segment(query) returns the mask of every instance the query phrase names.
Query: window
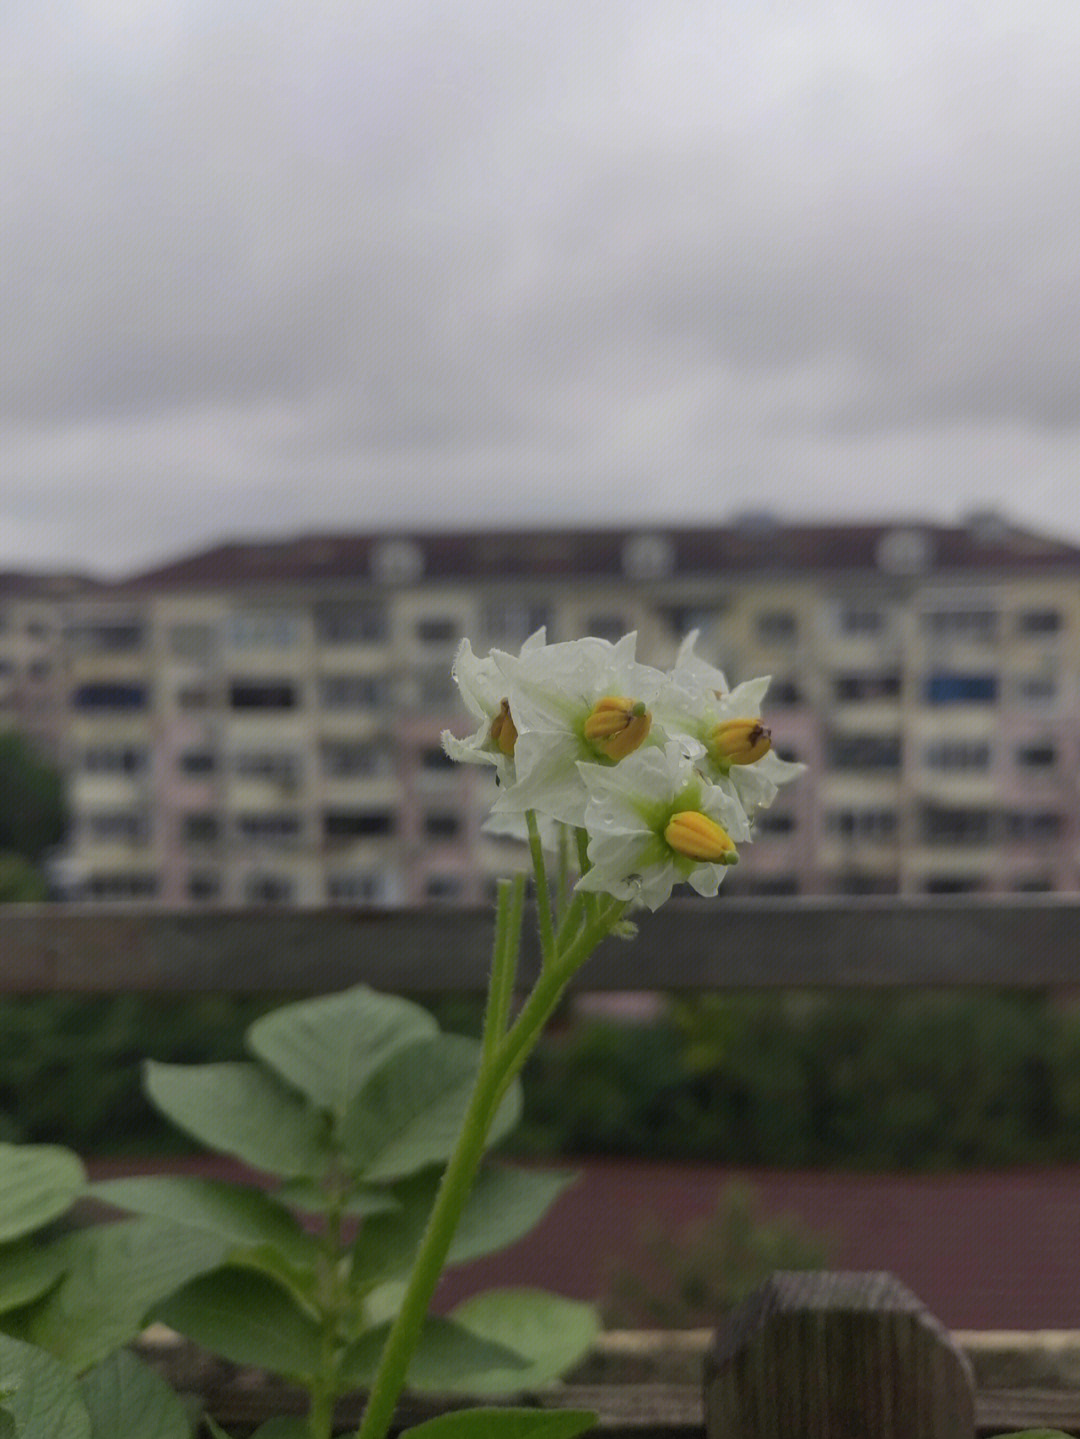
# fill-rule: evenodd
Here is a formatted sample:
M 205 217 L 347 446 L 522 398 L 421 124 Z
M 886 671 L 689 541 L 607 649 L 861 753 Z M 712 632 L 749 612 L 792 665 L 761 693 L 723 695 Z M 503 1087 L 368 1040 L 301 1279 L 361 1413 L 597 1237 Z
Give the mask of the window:
M 237 836 L 241 841 L 251 843 L 294 844 L 301 838 L 301 816 L 292 812 L 271 812 L 244 812 L 236 817 L 235 828 Z
M 293 902 L 294 886 L 291 880 L 284 876 L 265 873 L 258 873 L 248 876 L 244 888 L 244 895 L 247 902 L 253 904 L 266 904 L 287 905 Z
M 1054 743 L 1050 740 L 1041 740 L 1028 743 L 1017 748 L 1015 755 L 1016 765 L 1022 768 L 1035 769 L 1053 768 L 1057 761 L 1057 753 Z
M 854 735 L 839 735 L 833 734 L 826 739 L 827 767 L 838 770 L 898 770 L 901 762 L 901 741 L 899 736 L 870 734 Z
M 303 635 L 301 622 L 297 616 L 286 613 L 268 612 L 239 613 L 231 617 L 227 625 L 226 634 L 228 643 L 235 648 L 258 648 L 284 650 L 294 648 L 301 643 Z
M 209 625 L 198 623 L 185 623 L 172 626 L 168 635 L 168 647 L 173 657 L 203 663 L 210 658 L 213 646 L 213 631 Z
M 377 601 L 366 602 L 360 601 L 328 601 L 316 605 L 314 612 L 315 629 L 318 642 L 325 645 L 383 643 L 389 639 L 389 624 L 385 606 Z
M 424 832 L 427 837 L 433 840 L 440 841 L 450 840 L 458 836 L 461 831 L 461 818 L 455 811 L 430 811 L 425 814 L 424 821 Z
M 838 607 L 836 614 L 836 628 L 839 633 L 848 636 L 877 636 L 885 629 L 885 616 L 882 610 L 876 606 L 854 602 L 842 602 Z
M 323 676 L 320 686 L 321 705 L 327 710 L 349 710 L 371 708 L 384 703 L 386 696 L 386 676 L 366 674 L 341 674 Z
M 551 607 L 546 603 L 510 598 L 489 601 L 484 607 L 483 626 L 487 636 L 493 641 L 505 647 L 511 645 L 516 648 L 540 627 L 551 627 Z
M 881 842 L 893 839 L 897 830 L 897 812 L 891 808 L 844 808 L 828 811 L 825 816 L 827 832 L 835 837 L 870 842 Z
M 461 627 L 458 621 L 453 618 L 428 616 L 418 620 L 416 626 L 416 637 L 423 644 L 444 645 L 454 643 L 458 640 Z
M 417 684 L 417 701 L 420 708 L 427 710 L 443 710 L 456 707 L 459 702 L 457 688 L 448 667 L 441 666 L 436 670 L 423 671 L 419 674 Z
M 384 776 L 394 773 L 394 753 L 390 744 L 382 740 L 362 741 L 327 741 L 322 744 L 320 752 L 322 774 L 328 778 L 366 778 Z
M 131 776 L 143 773 L 148 763 L 148 751 L 145 747 L 117 745 L 118 746 L 95 746 L 82 751 L 80 767 L 84 773 L 91 774 L 126 775 Z
M 80 654 L 130 653 L 141 648 L 145 639 L 144 626 L 136 621 L 104 622 L 76 624 L 68 628 L 67 637 L 73 651 Z
M 898 887 L 896 879 L 892 876 L 853 870 L 845 870 L 835 876 L 832 887 L 836 893 L 851 896 L 857 896 L 895 893 Z
M 767 694 L 767 705 L 771 708 L 777 708 L 795 705 L 802 702 L 802 694 L 797 683 L 793 680 L 783 678 L 775 679 L 771 681 Z
M 324 813 L 324 834 L 327 839 L 343 839 L 390 836 L 395 830 L 395 816 L 392 811 L 383 809 L 347 810 L 330 809 Z
M 425 895 L 428 900 L 439 902 L 445 902 L 457 900 L 463 894 L 463 885 L 459 876 L 434 874 L 428 877 L 425 886 Z
M 1021 677 L 1016 684 L 1017 697 L 1022 703 L 1043 704 L 1053 701 L 1057 695 L 1057 681 L 1052 675 L 1032 675 Z
M 203 776 L 211 774 L 215 771 L 216 763 L 214 754 L 207 750 L 189 750 L 181 753 L 178 758 L 178 768 L 182 774 L 190 776 Z
M 188 876 L 187 885 L 187 898 L 196 903 L 216 900 L 220 895 L 220 879 L 216 874 L 203 872 L 194 872 Z
M 1019 634 L 1027 636 L 1053 634 L 1058 633 L 1062 627 L 1062 614 L 1055 608 L 1034 608 L 1020 611 L 1017 616 L 1017 630 Z
M 1028 812 L 1008 812 L 1005 816 L 1005 831 L 1008 838 L 1013 841 L 1047 841 L 1059 839 L 1064 830 L 1064 818 L 1060 813 L 1052 811 L 1032 811 Z
M 92 812 L 83 818 L 83 828 L 90 839 L 101 842 L 135 843 L 145 841 L 149 834 L 149 823 L 146 815 L 136 811 L 119 810 Z
M 420 764 L 423 771 L 430 774 L 444 774 L 448 775 L 456 771 L 455 763 L 440 746 L 429 746 L 420 753 Z
M 977 892 L 983 887 L 979 877 L 942 874 L 927 877 L 923 882 L 921 888 L 924 894 L 952 895 Z
M 86 879 L 85 890 L 87 898 L 97 901 L 118 901 L 154 898 L 158 891 L 158 880 L 156 875 L 144 872 L 122 872 L 93 873 Z
M 927 611 L 922 617 L 923 632 L 930 638 L 983 643 L 996 641 L 998 634 L 998 613 L 990 608 L 952 608 Z
M 932 742 L 924 749 L 924 762 L 928 767 L 941 770 L 984 771 L 990 767 L 991 748 L 988 742 L 981 740 L 945 740 Z
M 329 875 L 327 879 L 327 898 L 329 902 L 346 903 L 376 903 L 383 900 L 386 888 L 385 878 L 377 871 L 354 871 Z
M 990 844 L 997 838 L 998 828 L 994 811 L 989 809 L 949 807 L 925 805 L 921 813 L 921 837 L 924 843 L 931 845 L 965 845 L 976 846 Z
M 848 673 L 835 676 L 833 682 L 834 698 L 840 702 L 867 702 L 898 699 L 901 691 L 901 678 L 898 672 L 889 671 L 878 673 Z
M 794 612 L 786 610 L 768 610 L 760 612 L 757 617 L 757 630 L 759 638 L 763 641 L 775 643 L 786 643 L 794 640 L 797 633 L 797 621 Z
M 1020 876 L 1015 878 L 1012 885 L 1012 890 L 1017 893 L 1042 893 L 1055 891 L 1056 886 L 1052 876 L 1044 874 L 1036 874 L 1034 875 Z
M 585 633 L 589 636 L 600 638 L 614 644 L 627 632 L 627 627 L 623 616 L 615 613 L 604 612 L 591 615 L 587 620 Z
M 76 709 L 87 711 L 108 711 L 142 709 L 146 707 L 149 699 L 147 686 L 138 684 L 97 682 L 80 685 L 72 695 L 72 706 Z
M 283 785 L 294 785 L 299 782 L 302 771 L 301 757 L 296 752 L 285 750 L 254 750 L 237 752 L 233 758 L 234 773 L 240 778 L 247 779 L 264 780 Z
M 941 672 L 929 675 L 924 686 L 924 699 L 927 704 L 936 705 L 964 703 L 995 703 L 998 697 L 998 677 L 993 674 L 964 674 Z
M 772 875 L 748 876 L 739 887 L 742 894 L 764 897 L 785 897 L 799 895 L 799 883 L 796 876 L 788 874 Z
M 30 663 L 27 670 L 28 678 L 32 681 L 39 683 L 48 679 L 51 673 L 51 666 L 48 661 L 42 660 L 35 660 Z
M 182 822 L 182 838 L 186 844 L 207 844 L 216 842 L 219 838 L 220 828 L 217 816 L 208 812 L 198 812 L 185 815 Z
M 230 707 L 235 710 L 281 711 L 294 709 L 298 706 L 299 698 L 297 686 L 289 681 L 279 680 L 237 680 L 230 685 Z
M 761 812 L 754 822 L 753 828 L 756 836 L 785 836 L 794 833 L 796 828 L 796 818 L 792 813 L 785 811 L 766 810 Z

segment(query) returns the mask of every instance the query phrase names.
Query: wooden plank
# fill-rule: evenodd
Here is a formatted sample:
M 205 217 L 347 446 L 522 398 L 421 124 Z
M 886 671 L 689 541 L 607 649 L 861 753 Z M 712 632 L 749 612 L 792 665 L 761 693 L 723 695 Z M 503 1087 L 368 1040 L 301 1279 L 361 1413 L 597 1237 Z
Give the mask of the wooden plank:
M 585 969 L 577 988 L 593 990 L 941 986 L 1069 987 L 1080 984 L 1080 901 L 1058 895 L 1001 898 L 902 898 L 680 901 L 658 914 L 641 916 L 639 936 L 632 942 L 609 940 Z M 404 993 L 477 992 L 485 988 L 493 917 L 488 909 L 361 910 L 227 909 L 209 911 L 28 905 L 0 909 L 0 990 L 8 993 L 144 991 L 325 992 L 359 982 Z M 522 963 L 523 982 L 536 974 L 537 954 L 529 934 Z
M 970 1364 L 942 1326 L 898 1280 L 886 1273 L 776 1271 L 722 1323 L 714 1347 L 705 1355 L 704 1390 L 706 1439 L 899 1439 L 975 1439 L 975 1401 Z

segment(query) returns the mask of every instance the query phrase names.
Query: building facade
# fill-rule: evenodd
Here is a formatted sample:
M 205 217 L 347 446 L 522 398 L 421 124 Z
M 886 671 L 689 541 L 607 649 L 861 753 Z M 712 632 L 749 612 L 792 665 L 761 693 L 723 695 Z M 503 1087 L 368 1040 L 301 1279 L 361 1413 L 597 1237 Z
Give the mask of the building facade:
M 491 772 L 448 762 L 440 746 L 441 729 L 470 730 L 449 673 L 459 639 L 514 649 L 542 623 L 552 640 L 638 631 L 640 659 L 666 667 L 687 630 L 700 631 L 698 651 L 737 680 L 771 673 L 766 715 L 778 752 L 809 767 L 763 816 L 724 889 L 732 894 L 935 893 L 1076 890 L 1080 873 L 1080 551 L 981 515 L 964 525 L 787 526 L 761 515 L 718 529 L 321 537 L 220 548 L 127 580 L 29 596 L 0 593 L 0 714 L 33 732 L 66 767 L 74 824 L 60 870 L 69 895 L 89 901 L 141 900 L 170 905 L 485 902 L 496 876 L 524 863 L 517 846 L 484 835 Z

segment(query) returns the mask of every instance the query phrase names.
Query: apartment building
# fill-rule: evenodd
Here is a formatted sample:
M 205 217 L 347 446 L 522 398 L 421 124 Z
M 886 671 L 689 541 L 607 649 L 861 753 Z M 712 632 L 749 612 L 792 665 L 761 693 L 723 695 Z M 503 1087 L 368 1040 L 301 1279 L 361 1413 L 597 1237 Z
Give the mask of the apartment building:
M 308 537 L 280 543 L 226 545 L 118 583 L 52 599 L 48 733 L 69 774 L 74 825 L 63 868 L 73 894 L 90 901 L 135 899 L 171 905 L 483 902 L 496 876 L 523 862 L 516 847 L 483 834 L 491 773 L 448 763 L 438 742 L 442 728 L 470 729 L 449 675 L 458 638 L 515 649 L 541 623 L 553 640 L 638 631 L 640 657 L 666 667 L 686 630 L 700 630 L 699 650 L 735 680 L 771 673 L 766 713 L 778 752 L 809 767 L 765 815 L 724 889 L 732 894 L 1075 890 L 1080 862 L 1080 551 L 980 514 L 963 525 L 790 526 L 758 514 L 719 529 Z M 18 643 L 22 598 L 0 595 L 6 630 Z M 28 647 L 14 666 L 17 678 L 33 663 Z

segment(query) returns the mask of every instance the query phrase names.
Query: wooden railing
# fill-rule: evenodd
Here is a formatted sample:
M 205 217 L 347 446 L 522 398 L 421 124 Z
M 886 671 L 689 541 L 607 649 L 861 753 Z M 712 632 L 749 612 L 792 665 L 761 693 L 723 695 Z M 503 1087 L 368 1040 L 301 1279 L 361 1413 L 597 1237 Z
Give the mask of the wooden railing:
M 1080 895 L 988 898 L 839 898 L 683 900 L 638 917 L 639 934 L 633 941 L 608 940 L 582 973 L 577 987 L 597 991 L 670 989 L 956 987 L 1080 988 Z M 481 992 L 486 985 L 493 922 L 490 909 L 186 909 L 21 905 L 0 907 L 0 992 L 197 991 L 315 993 L 362 982 L 403 993 Z M 536 973 L 538 951 L 527 939 L 521 970 L 523 983 Z

